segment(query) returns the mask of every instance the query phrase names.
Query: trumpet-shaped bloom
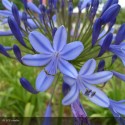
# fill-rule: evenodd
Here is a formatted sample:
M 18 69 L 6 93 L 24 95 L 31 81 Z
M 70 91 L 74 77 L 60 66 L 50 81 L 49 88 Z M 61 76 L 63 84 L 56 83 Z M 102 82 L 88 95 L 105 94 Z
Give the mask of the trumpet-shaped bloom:
M 51 44 L 49 40 L 42 34 L 36 31 L 31 32 L 29 36 L 29 39 L 32 46 L 39 54 L 31 55 L 32 54 L 25 55 L 22 59 L 23 63 L 29 66 L 45 66 L 46 64 L 45 71 L 41 71 L 36 80 L 36 89 L 39 91 L 45 91 L 50 86 L 54 79 L 54 75 L 56 74 L 58 69 L 63 73 L 67 75 L 67 73 L 70 71 L 68 70 L 72 65 L 66 60 L 72 60 L 79 56 L 83 49 L 84 48 L 81 42 L 77 41 L 67 44 L 66 45 L 67 39 L 67 34 L 66 30 L 64 26 L 60 26 L 57 30 L 54 37 L 53 42 L 53 47 Z
M 78 98 L 74 103 L 71 104 L 71 107 L 73 115 L 76 119 L 77 121 L 77 123 L 81 124 L 86 123 L 86 125 L 90 125 L 88 119 L 87 120 L 87 115 L 79 100 Z
M 112 75 L 113 75 L 112 72 L 107 71 L 103 71 L 95 73 L 94 72 L 94 71 L 96 67 L 96 61 L 94 59 L 90 59 L 85 63 L 79 72 L 78 74 L 76 70 L 73 66 L 70 66 L 69 71 L 70 72 L 66 74 L 68 75 L 64 75 L 64 80 L 69 86 L 70 84 L 70 89 L 69 93 L 65 96 L 62 102 L 64 105 L 68 105 L 73 103 L 78 97 L 80 91 L 85 95 L 87 96 L 89 100 L 100 106 L 104 107 L 108 107 L 109 105 L 109 100 L 105 94 L 100 90 L 94 86 L 92 85 L 95 84 L 101 84 L 111 79 Z

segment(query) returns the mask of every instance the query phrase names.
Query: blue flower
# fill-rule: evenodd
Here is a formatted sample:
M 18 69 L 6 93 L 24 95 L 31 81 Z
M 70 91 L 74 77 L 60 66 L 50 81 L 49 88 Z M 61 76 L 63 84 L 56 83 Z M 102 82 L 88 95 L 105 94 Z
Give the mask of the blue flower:
M 69 68 L 69 73 L 66 74 L 68 75 L 64 75 L 64 80 L 69 86 L 70 84 L 70 90 L 68 94 L 66 95 L 62 101 L 63 104 L 66 105 L 72 104 L 78 97 L 80 90 L 82 93 L 82 94 L 87 96 L 89 100 L 90 100 L 96 104 L 103 107 L 108 107 L 109 105 L 109 100 L 105 94 L 100 90 L 94 86 L 92 85 L 95 84 L 101 84 L 111 79 L 112 75 L 113 75 L 112 72 L 107 71 L 103 71 L 95 73 L 94 72 L 94 71 L 96 67 L 96 61 L 94 59 L 90 59 L 84 64 L 79 73 L 78 74 L 76 70 L 73 66 Z
M 125 42 L 123 42 L 118 45 L 110 45 L 109 50 L 110 51 L 119 57 L 122 61 L 122 62 L 124 65 L 125 67 Z
M 87 123 L 85 124 L 90 125 L 90 124 L 88 120 L 87 115 L 79 100 L 78 98 L 74 103 L 71 104 L 71 107 L 73 115 L 76 119 L 77 121 L 76 122 L 80 124 Z
M 29 66 L 46 66 L 45 69 L 46 70 L 41 71 L 36 80 L 36 89 L 39 91 L 44 91 L 49 88 L 49 87 L 52 83 L 54 79 L 54 75 L 56 74 L 58 69 L 64 74 L 67 74 L 69 70 L 68 70 L 72 65 L 66 60 L 73 60 L 78 56 L 80 55 L 84 48 L 81 42 L 77 41 L 67 44 L 66 45 L 67 39 L 67 34 L 66 30 L 64 26 L 60 26 L 57 30 L 54 37 L 53 44 L 53 48 L 49 40 L 42 34 L 36 31 L 31 32 L 29 36 L 29 39 L 32 46 L 39 54 L 31 55 L 32 54 L 25 55 L 22 59 L 23 63 Z
M 119 124 L 120 125 L 125 125 L 125 119 L 122 118 L 122 114 L 123 115 L 125 116 L 125 100 L 117 101 L 116 101 L 109 99 L 110 100 L 110 104 L 109 108 L 115 118 Z
M 121 74 L 121 73 L 114 71 L 112 71 L 113 75 L 114 76 L 124 81 L 125 81 L 125 74 Z

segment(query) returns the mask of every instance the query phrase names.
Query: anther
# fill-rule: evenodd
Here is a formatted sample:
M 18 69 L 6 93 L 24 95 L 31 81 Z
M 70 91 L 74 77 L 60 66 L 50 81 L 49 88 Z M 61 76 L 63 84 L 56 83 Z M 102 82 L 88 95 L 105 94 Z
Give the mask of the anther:
M 91 97 L 93 97 L 96 93 L 97 92 L 92 92 Z
M 86 88 L 85 95 L 89 96 L 92 91 L 93 90 L 90 90 Z
M 54 76 L 56 75 L 49 74 L 44 68 L 45 73 L 48 75 Z

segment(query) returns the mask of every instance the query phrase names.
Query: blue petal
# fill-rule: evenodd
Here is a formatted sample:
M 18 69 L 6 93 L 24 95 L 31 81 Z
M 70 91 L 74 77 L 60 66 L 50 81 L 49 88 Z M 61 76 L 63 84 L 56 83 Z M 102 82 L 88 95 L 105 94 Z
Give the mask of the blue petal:
M 74 116 L 78 118 L 83 118 L 87 117 L 87 115 L 79 100 L 78 98 L 74 103 L 71 104 L 71 108 Z
M 51 111 L 52 113 L 50 103 L 47 107 L 46 111 L 44 115 L 44 117 L 51 117 Z
M 89 59 L 82 67 L 79 73 L 81 75 L 91 75 L 94 71 L 96 67 L 96 61 L 93 59 Z
M 7 24 L 8 22 L 8 18 L 3 18 L 5 19 L 1 19 L 1 25 Z
M 111 102 L 111 104 L 115 110 L 119 113 L 123 115 L 125 115 L 125 100 L 123 101 L 122 99 L 122 102 L 118 101 L 110 100 Z
M 44 115 L 44 117 L 45 117 L 42 125 L 51 125 L 51 120 L 50 120 L 52 113 L 51 105 L 49 104 L 47 107 L 46 111 Z
M 12 50 L 12 47 L 6 46 L 4 46 L 4 49 L 7 51 Z
M 42 92 L 47 90 L 50 86 L 52 83 L 54 79 L 54 76 L 48 75 L 43 71 L 41 71 L 36 80 L 36 88 L 37 90 Z
M 22 57 L 22 62 L 27 65 L 30 66 L 43 66 L 47 64 L 50 60 L 51 59 L 51 55 L 41 54 L 37 54 L 33 55 L 29 54 Z
M 71 106 L 72 112 L 74 116 L 76 119 L 75 123 L 77 124 L 78 123 L 79 124 L 84 123 L 82 124 L 90 125 L 89 120 L 88 120 L 86 112 L 82 106 L 78 98 L 74 103 L 71 104 Z
M 53 23 L 54 22 L 56 22 L 57 18 L 56 14 L 52 16 Z
M 76 84 L 72 85 L 74 86 L 71 86 L 69 93 L 63 98 L 62 103 L 64 105 L 70 105 L 71 104 L 78 98 L 79 94 L 79 89 L 78 89 Z
M 12 16 L 12 12 L 7 10 L 0 10 L 0 16 L 7 17 Z
M 84 1 L 81 6 L 81 10 L 85 8 L 87 8 L 85 7 L 89 4 L 91 4 L 92 0 L 84 0 Z
M 57 73 L 58 65 L 58 59 L 56 57 L 52 57 L 50 62 L 49 62 L 45 68 L 48 73 L 48 74 L 55 75 Z
M 70 76 L 68 77 L 76 78 L 78 74 L 76 70 L 73 66 L 73 65 L 66 61 L 62 59 L 60 59 L 58 66 L 60 71 L 65 75 Z
M 12 2 L 9 2 L 9 0 L 2 0 L 2 4 L 3 4 L 5 8 L 11 11 L 11 8 L 13 4 Z
M 65 46 L 64 48 L 61 52 L 62 58 L 64 58 L 66 60 L 72 60 L 79 56 L 83 50 L 84 48 L 82 43 L 78 41 L 70 43 L 66 45 Z
M 119 113 L 116 111 L 115 110 L 115 109 L 110 106 L 109 108 L 115 118 L 119 125 L 125 125 L 125 121 L 123 117 L 121 117 Z
M 85 83 L 92 84 L 101 84 L 107 81 L 112 78 L 113 74 L 112 72 L 108 71 L 100 71 L 102 72 L 95 73 L 91 75 L 86 76 L 82 76 L 82 77 L 85 82 Z
M 125 81 L 125 75 L 118 72 L 112 71 L 113 75 L 122 80 Z
M 53 46 L 54 50 L 59 51 L 61 51 L 64 47 L 66 44 L 67 38 L 67 34 L 66 30 L 64 26 L 60 26 L 57 30 L 55 34 L 53 42 Z
M 34 23 L 34 21 L 32 19 L 28 19 L 27 22 L 28 25 L 31 29 L 35 29 L 39 27 Z
M 4 47 L 4 46 L 0 44 L 0 53 L 7 57 L 11 57 L 10 56 L 7 52 L 6 47 Z
M 11 31 L 9 30 L 7 31 L 0 31 L 0 36 L 12 36 L 13 35 Z
M 31 10 L 39 14 L 41 14 L 41 12 L 37 6 L 33 3 L 31 2 L 27 2 L 27 7 Z
M 37 91 L 33 88 L 29 82 L 29 80 L 28 82 L 25 78 L 21 78 L 20 81 L 20 82 L 24 89 L 25 89 L 30 92 L 34 94 L 37 94 L 39 92 Z
M 99 89 L 93 86 L 88 84 L 84 84 L 86 87 L 94 92 L 96 92 L 94 96 L 90 97 L 88 97 L 89 100 L 98 105 L 102 107 L 109 107 L 110 102 L 109 101 L 108 97 L 106 96 L 104 92 L 103 92 Z
M 110 51 L 119 57 L 122 61 L 125 67 L 125 43 L 123 42 L 119 45 L 110 45 L 109 50 Z
M 66 83 L 71 86 L 75 83 L 76 79 L 73 78 L 68 76 L 64 75 L 63 79 L 65 82 Z
M 29 38 L 31 44 L 36 51 L 42 53 L 49 54 L 53 52 L 53 49 L 51 45 L 49 40 L 46 38 L 48 37 L 46 37 L 42 34 L 40 32 L 34 31 L 30 33 Z

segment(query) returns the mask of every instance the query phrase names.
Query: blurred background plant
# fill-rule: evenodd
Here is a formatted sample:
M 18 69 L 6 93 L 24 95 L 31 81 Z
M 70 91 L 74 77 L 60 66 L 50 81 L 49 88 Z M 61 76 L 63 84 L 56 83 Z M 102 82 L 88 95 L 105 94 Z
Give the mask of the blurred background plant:
M 35 68 L 31 68 L 23 66 L 19 63 L 12 59 L 8 61 L 8 59 L 2 55 L 0 53 L 0 117 L 42 117 L 48 103 L 48 101 L 50 97 L 50 92 L 52 88 L 48 90 L 48 93 L 40 93 L 36 95 L 31 94 L 22 88 L 22 87 L 19 83 L 19 78 L 22 76 L 26 76 L 24 77 L 28 78 L 31 83 L 35 83 L 35 79 L 39 71 L 39 70 Z M 101 107 L 99 107 L 92 103 L 87 101 L 83 96 L 81 96 L 82 100 L 81 104 L 82 103 L 88 115 L 93 121 L 97 121 L 102 125 L 107 125 L 116 124 L 112 115 L 108 109 L 107 110 Z M 116 100 L 125 99 L 125 93 L 124 95 L 125 89 L 125 83 L 122 81 L 115 78 L 114 78 L 110 81 L 110 83 L 105 85 L 105 91 L 109 97 Z M 62 101 L 58 100 L 58 96 L 61 90 L 61 88 L 59 88 L 55 95 L 53 102 L 54 103 L 52 112 L 54 116 L 58 116 L 59 113 L 62 113 L 64 117 L 67 116 L 72 116 L 69 106 L 63 107 L 63 109 L 59 107 L 58 108 L 60 102 Z M 9 42 L 10 46 L 13 45 L 14 39 L 15 38 L 9 37 L 0 37 L 0 43 L 4 45 L 8 45 Z M 123 8 L 120 13 L 117 19 L 117 24 L 121 24 L 125 22 L 125 12 L 125 8 Z M 124 73 L 125 69 L 120 69 L 118 65 L 122 65 L 120 61 L 118 60 L 117 59 L 117 64 L 118 64 L 115 68 L 119 71 Z M 23 7 L 20 1 L 18 0 L 13 0 L 14 4 L 15 2 L 19 8 Z M 100 118 L 101 119 L 96 119 L 96 117 L 105 117 L 104 121 Z M 1 3 L 0 4 L 0 9 L 4 9 Z M 32 77 L 31 74 L 36 74 Z M 29 119 L 28 123 L 31 120 Z M 59 111 L 56 109 L 60 109 Z M 59 86 L 58 84 L 57 89 Z

